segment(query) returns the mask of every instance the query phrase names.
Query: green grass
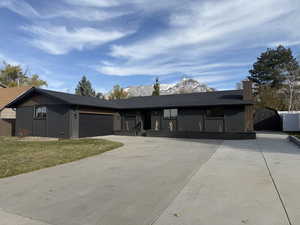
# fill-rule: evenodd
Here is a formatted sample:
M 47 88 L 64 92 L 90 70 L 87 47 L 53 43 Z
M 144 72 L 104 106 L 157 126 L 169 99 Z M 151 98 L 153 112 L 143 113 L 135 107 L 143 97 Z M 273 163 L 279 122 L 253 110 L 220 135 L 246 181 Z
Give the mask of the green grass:
M 21 139 L 15 138 L 0 137 L 0 178 L 11 176 L 57 165 L 81 159 L 99 154 L 119 147 L 124 144 L 121 143 L 100 139 L 88 139 L 70 140 L 48 141 L 21 141 Z

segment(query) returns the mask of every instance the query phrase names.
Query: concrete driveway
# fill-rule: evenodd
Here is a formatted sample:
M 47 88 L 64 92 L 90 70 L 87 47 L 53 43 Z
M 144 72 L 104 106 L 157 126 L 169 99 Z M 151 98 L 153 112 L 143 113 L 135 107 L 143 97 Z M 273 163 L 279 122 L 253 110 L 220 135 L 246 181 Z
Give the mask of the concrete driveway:
M 218 150 L 207 163 L 202 166 L 171 204 L 153 224 L 157 225 L 243 225 L 296 225 L 300 224 L 300 174 L 300 149 L 287 141 L 287 135 L 275 134 L 261 133 L 256 140 L 232 141 L 225 141 Z
M 59 166 L 0 180 L 0 225 L 126 225 L 216 225 L 225 224 L 236 225 L 240 224 L 263 225 L 295 225 L 300 224 L 300 181 L 299 177 L 300 169 L 300 152 L 298 148 L 287 141 L 285 135 L 277 134 L 259 134 L 257 140 L 232 141 L 196 140 L 111 136 L 107 138 L 124 142 L 125 146 L 98 156 Z
M 124 147 L 100 155 L 75 162 L 34 172 L 0 180 L 0 225 L 38 225 L 42 224 L 61 225 L 136 225 L 151 224 L 170 203 L 188 182 L 193 175 L 215 152 L 222 142 L 213 140 L 203 141 L 182 140 L 159 138 L 127 137 L 112 136 L 107 138 L 125 143 Z

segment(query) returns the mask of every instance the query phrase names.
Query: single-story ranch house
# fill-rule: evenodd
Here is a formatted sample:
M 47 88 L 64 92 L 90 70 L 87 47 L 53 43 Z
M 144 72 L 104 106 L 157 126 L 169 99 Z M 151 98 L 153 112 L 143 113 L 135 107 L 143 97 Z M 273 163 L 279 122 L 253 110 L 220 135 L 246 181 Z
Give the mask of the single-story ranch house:
M 71 94 L 46 90 L 37 88 L 33 88 L 28 91 L 9 104 L 8 107 L 15 108 L 17 116 L 16 125 L 16 135 L 23 136 L 39 136 L 65 138 L 71 138 L 88 137 L 113 134 L 126 135 L 160 136 L 169 137 L 229 139 L 236 139 L 255 138 L 255 133 L 253 130 L 253 115 L 252 84 L 248 81 L 244 81 L 244 86 L 243 90 L 220 91 L 173 95 L 138 97 L 112 101 L 104 100 L 93 97 L 79 96 Z

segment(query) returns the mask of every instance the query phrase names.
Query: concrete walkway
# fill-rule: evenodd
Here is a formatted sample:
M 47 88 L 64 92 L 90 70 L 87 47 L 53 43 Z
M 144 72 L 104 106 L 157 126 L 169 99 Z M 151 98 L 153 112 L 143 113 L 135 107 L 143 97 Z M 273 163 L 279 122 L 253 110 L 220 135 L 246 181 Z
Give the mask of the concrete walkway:
M 258 134 L 258 140 L 240 141 L 225 141 L 211 159 L 205 164 L 200 169 L 173 202 L 161 215 L 154 224 L 159 225 L 218 225 L 225 224 L 236 225 L 240 224 L 257 225 L 295 225 L 300 224 L 300 196 L 299 192 L 300 188 L 300 151 L 292 144 L 287 141 L 285 135 L 275 134 Z
M 107 138 L 124 142 L 125 146 L 121 148 L 98 156 L 59 166 L 0 180 L 0 225 L 154 225 L 259 225 L 300 225 L 300 178 L 300 150 L 295 146 L 287 141 L 284 134 L 259 134 L 257 140 L 231 141 L 195 140 L 152 138 L 111 136 Z

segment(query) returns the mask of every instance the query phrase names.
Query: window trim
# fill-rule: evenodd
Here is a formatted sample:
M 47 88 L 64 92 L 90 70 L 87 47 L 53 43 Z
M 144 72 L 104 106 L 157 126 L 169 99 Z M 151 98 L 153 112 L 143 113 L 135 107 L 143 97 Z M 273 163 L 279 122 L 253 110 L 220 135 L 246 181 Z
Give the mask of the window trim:
M 176 108 L 172 108 L 168 109 L 163 109 L 163 119 L 166 120 L 177 119 L 178 115 L 178 109 Z M 172 110 L 176 110 L 176 116 L 172 116 Z M 167 117 L 166 115 L 165 117 L 165 111 L 169 112 L 168 113 Z
M 47 106 L 43 105 L 36 105 L 38 106 L 34 106 L 34 110 L 33 119 L 36 120 L 46 120 L 48 115 L 46 114 L 48 114 L 48 110 Z M 41 116 L 43 117 L 37 116 L 37 111 L 40 107 L 42 110 L 42 112 L 41 112 L 43 116 Z M 43 112 L 43 109 L 45 109 L 45 112 Z

